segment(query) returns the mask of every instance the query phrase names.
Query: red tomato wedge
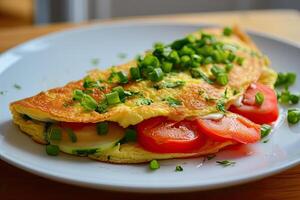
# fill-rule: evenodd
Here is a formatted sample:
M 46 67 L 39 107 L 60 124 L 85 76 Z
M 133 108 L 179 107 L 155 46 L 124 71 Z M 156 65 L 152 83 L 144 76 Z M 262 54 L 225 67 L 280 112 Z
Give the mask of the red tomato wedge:
M 243 117 L 236 114 L 229 114 L 218 120 L 207 119 L 203 119 L 199 118 L 197 121 L 199 130 L 203 133 L 215 140 L 220 141 L 233 140 L 243 144 L 254 143 L 260 140 L 261 136 L 260 131 L 260 125 L 256 124 L 249 120 Z
M 176 121 L 170 120 L 165 117 L 156 117 L 144 121 L 137 125 L 138 137 L 138 141 L 141 146 L 147 150 L 154 152 L 163 153 L 179 153 L 190 152 L 201 147 L 205 142 L 205 138 L 203 134 L 199 130 L 196 121 L 183 120 L 178 122 Z
M 275 92 L 270 88 L 269 87 L 259 83 L 252 83 L 246 91 L 243 97 L 242 104 L 244 105 L 238 106 L 232 105 L 229 109 L 230 111 L 241 115 L 247 118 L 256 123 L 261 124 L 270 123 L 276 121 L 279 115 L 278 107 L 277 102 L 277 98 Z M 264 96 L 264 100 L 262 104 L 261 105 L 257 105 L 255 101 L 255 95 L 259 92 L 263 94 Z
M 69 128 L 73 130 L 79 130 L 85 127 L 86 126 L 92 125 L 92 123 L 84 123 L 68 122 L 60 122 L 59 125 L 64 128 Z

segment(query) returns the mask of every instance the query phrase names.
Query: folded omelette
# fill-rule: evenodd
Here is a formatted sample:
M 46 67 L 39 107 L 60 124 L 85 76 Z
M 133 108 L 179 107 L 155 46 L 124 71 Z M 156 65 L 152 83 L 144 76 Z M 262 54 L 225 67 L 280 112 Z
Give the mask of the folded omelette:
M 183 158 L 207 155 L 218 152 L 222 148 L 237 143 L 231 140 L 219 141 L 207 137 L 204 144 L 188 152 L 155 152 L 145 149 L 137 140 L 130 138 L 130 130 L 135 130 L 136 125 L 148 119 L 160 116 L 176 121 L 198 117 L 217 116 L 242 96 L 251 83 L 258 82 L 272 87 L 276 79 L 276 73 L 270 69 L 268 60 L 257 48 L 248 36 L 236 27 L 230 29 L 216 28 L 202 29 L 183 38 L 166 45 L 159 43 L 152 49 L 146 52 L 138 58 L 122 65 L 111 67 L 105 70 L 96 69 L 89 72 L 87 76 L 81 80 L 69 83 L 64 86 L 44 91 L 34 96 L 11 103 L 10 107 L 13 117 L 13 122 L 36 142 L 57 147 L 63 152 L 80 156 L 86 156 L 101 161 L 117 163 L 139 163 L 159 159 Z

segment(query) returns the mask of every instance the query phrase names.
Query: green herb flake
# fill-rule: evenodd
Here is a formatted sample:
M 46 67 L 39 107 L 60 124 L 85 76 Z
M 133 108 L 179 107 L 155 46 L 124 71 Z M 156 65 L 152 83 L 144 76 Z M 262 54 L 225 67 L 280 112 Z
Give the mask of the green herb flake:
M 14 84 L 13 87 L 18 90 L 21 90 L 22 88 L 20 85 L 16 84 Z
M 232 166 L 236 164 L 236 162 L 227 160 L 222 160 L 224 161 L 216 161 L 216 163 L 224 167 Z
M 264 97 L 263 93 L 259 92 L 257 92 L 255 96 L 255 101 L 257 105 L 262 105 L 264 101 Z
M 165 98 L 167 99 L 163 99 L 168 102 L 169 106 L 174 107 L 176 107 L 182 105 L 182 102 L 180 100 L 170 97 Z
M 261 139 L 262 139 L 268 136 L 270 133 L 272 129 L 272 126 L 271 126 L 267 124 L 263 124 L 262 126 L 261 124 Z
M 183 167 L 179 165 L 178 164 L 175 168 L 175 171 L 178 172 L 182 172 L 183 171 Z
M 172 81 L 166 82 L 165 82 L 158 84 L 154 84 L 153 87 L 158 90 L 160 89 L 169 88 L 176 88 L 181 87 L 185 85 L 185 81 L 177 80 L 179 81 L 170 82 Z
M 287 120 L 290 124 L 297 124 L 300 120 L 300 109 L 296 108 L 291 108 L 293 109 L 288 109 Z
M 213 84 L 213 81 L 208 78 L 204 73 L 197 69 L 191 69 L 190 71 L 192 78 L 200 78 L 204 80 L 206 82 L 210 84 Z
M 294 73 L 289 72 L 285 73 L 278 73 L 277 79 L 275 83 L 275 87 L 279 87 L 281 86 L 288 87 L 292 85 L 296 82 L 296 74 Z
M 53 126 L 49 128 L 48 137 L 48 139 L 51 141 L 52 140 L 56 141 L 60 141 L 62 138 L 62 132 L 61 128 L 60 128 L 56 126 Z
M 136 105 L 140 106 L 141 105 L 152 105 L 150 104 L 154 102 L 150 99 L 145 98 L 141 98 L 136 101 Z
M 214 154 L 209 154 L 211 155 L 207 155 L 206 158 L 207 160 L 211 160 L 217 156 Z
M 152 160 L 149 164 L 149 169 L 154 171 L 155 170 L 159 169 L 160 167 L 160 165 L 157 160 Z
M 68 135 L 68 136 L 72 143 L 76 143 L 77 141 L 77 137 L 73 130 L 71 128 L 67 128 L 65 129 Z
M 232 28 L 228 27 L 225 27 L 223 30 L 223 35 L 226 36 L 231 36 L 233 32 Z
M 216 108 L 217 110 L 225 113 L 226 112 L 225 103 L 223 100 L 218 100 L 217 105 L 216 103 Z
M 59 147 L 56 145 L 46 145 L 46 153 L 51 156 L 57 156 L 59 153 Z
M 98 66 L 99 62 L 100 64 L 100 59 L 96 58 L 94 58 L 91 60 L 91 64 L 94 66 Z
M 105 135 L 107 134 L 109 130 L 109 126 L 108 122 L 101 122 L 96 124 L 97 134 L 100 135 Z
M 128 142 L 135 142 L 137 138 L 137 133 L 135 129 L 127 128 L 125 131 L 125 141 Z

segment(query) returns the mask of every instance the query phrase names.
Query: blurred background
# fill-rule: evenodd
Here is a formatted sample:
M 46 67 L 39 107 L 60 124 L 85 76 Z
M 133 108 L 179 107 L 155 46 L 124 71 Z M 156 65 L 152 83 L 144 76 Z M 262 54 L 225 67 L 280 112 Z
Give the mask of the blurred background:
M 133 16 L 167 14 L 205 12 L 221 11 L 240 10 L 267 9 L 283 8 L 300 10 L 300 0 L 0 0 L 0 28 L 45 24 L 56 22 L 80 22 L 95 19 L 105 19 L 109 18 Z

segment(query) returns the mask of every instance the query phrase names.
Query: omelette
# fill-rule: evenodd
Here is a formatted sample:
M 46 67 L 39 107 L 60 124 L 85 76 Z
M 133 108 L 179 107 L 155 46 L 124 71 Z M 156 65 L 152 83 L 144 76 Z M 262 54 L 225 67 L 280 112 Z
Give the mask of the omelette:
M 10 105 L 13 121 L 20 129 L 38 143 L 46 145 L 46 150 L 49 155 L 57 155 L 59 151 L 78 156 L 86 156 L 99 161 L 115 163 L 141 163 L 159 159 L 185 158 L 209 155 L 215 153 L 228 146 L 240 143 L 253 143 L 260 139 L 259 126 L 249 117 L 242 120 L 256 125 L 250 134 L 256 133 L 256 139 L 244 141 L 249 136 L 241 137 L 229 135 L 210 133 L 211 128 L 205 129 L 207 122 L 221 121 L 231 117 L 235 119 L 241 117 L 238 112 L 232 112 L 231 106 L 239 104 L 253 83 L 267 87 L 272 91 L 277 75 L 269 66 L 269 60 L 258 49 L 248 36 L 237 27 L 201 29 L 169 44 L 156 43 L 154 47 L 130 62 L 103 70 L 96 69 L 91 71 L 81 80 L 68 83 L 64 86 L 41 92 L 35 96 L 13 102 Z M 257 92 L 254 100 L 261 103 L 261 99 L 267 100 L 268 96 L 257 98 Z M 203 126 L 199 129 L 194 125 L 195 121 Z M 234 127 L 230 127 L 231 121 L 227 125 L 230 131 Z

